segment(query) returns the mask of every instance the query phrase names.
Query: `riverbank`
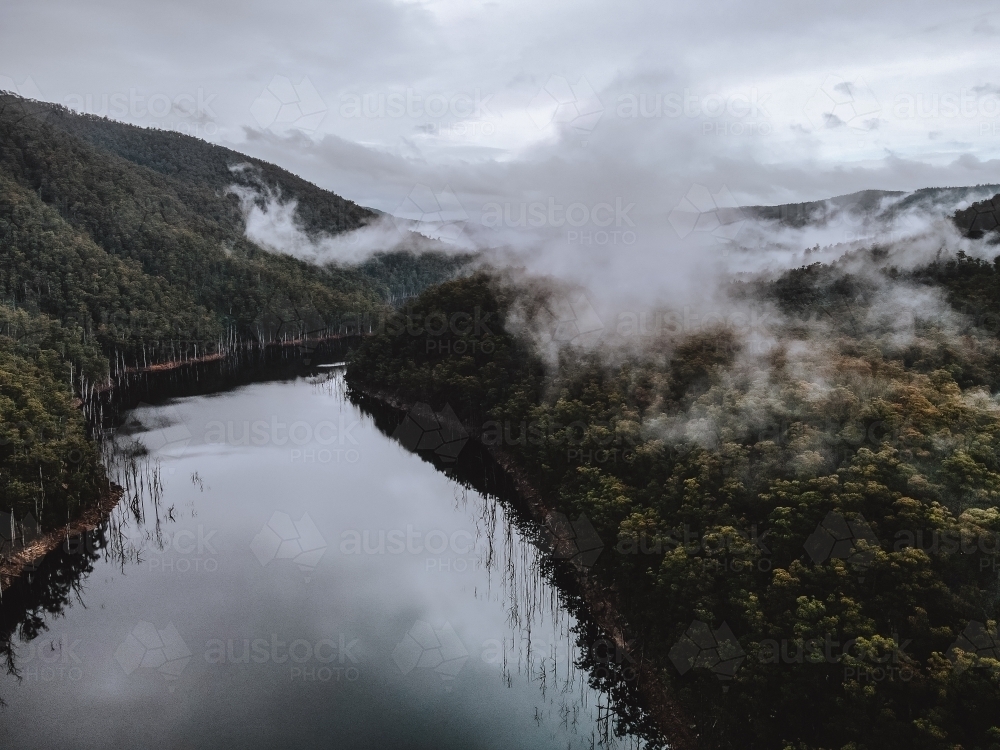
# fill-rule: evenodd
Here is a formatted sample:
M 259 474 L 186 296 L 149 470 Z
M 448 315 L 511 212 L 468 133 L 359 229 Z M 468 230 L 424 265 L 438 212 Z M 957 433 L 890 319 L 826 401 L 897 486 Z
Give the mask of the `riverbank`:
M 655 727 L 670 747 L 680 750 L 694 750 L 699 747 L 697 728 L 664 683 L 657 666 L 644 658 L 643 648 L 626 621 L 614 590 L 598 583 L 585 567 L 565 564 L 563 582 L 572 581 L 573 594 L 579 597 L 585 609 L 585 613 L 615 647 L 620 662 L 633 664 L 635 685 L 644 708 Z M 528 516 L 543 534 L 550 552 L 555 553 L 560 543 L 555 531 L 555 521 L 559 512 L 535 487 L 511 455 L 496 445 L 487 445 L 480 441 L 470 425 L 461 425 L 471 442 L 486 453 L 513 489 L 512 498 L 517 510 Z M 415 405 L 393 395 L 373 389 L 351 386 L 351 391 L 363 405 L 374 403 L 394 411 L 401 420 Z M 554 559 L 561 557 L 553 553 Z
M 294 339 L 235 347 L 231 350 L 125 370 L 109 382 L 87 388 L 86 399 L 74 398 L 72 406 L 83 413 L 91 442 L 102 439 L 104 431 L 119 425 L 125 411 L 143 402 L 155 402 L 170 398 L 222 391 L 244 383 L 300 375 L 320 361 L 343 359 L 345 350 L 359 339 L 357 335 L 334 335 L 316 339 Z M 21 575 L 30 575 L 45 557 L 65 541 L 97 527 L 113 509 L 122 495 L 122 489 L 111 483 L 85 502 L 82 513 L 64 525 L 43 529 L 17 529 L 17 536 L 28 535 L 29 539 L 20 549 L 5 551 L 0 547 L 0 590 L 7 590 Z
M 87 507 L 76 519 L 62 527 L 37 534 L 27 541 L 21 549 L 0 560 L 0 590 L 7 590 L 19 577 L 33 573 L 45 557 L 64 543 L 69 544 L 84 533 L 94 530 L 103 522 L 121 499 L 123 492 L 122 488 L 110 482 L 107 491 L 103 493 L 97 503 Z

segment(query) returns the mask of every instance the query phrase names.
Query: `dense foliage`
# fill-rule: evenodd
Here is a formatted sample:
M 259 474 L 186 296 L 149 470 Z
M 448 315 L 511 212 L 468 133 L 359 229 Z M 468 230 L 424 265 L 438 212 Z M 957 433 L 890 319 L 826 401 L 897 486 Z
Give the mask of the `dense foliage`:
M 64 523 L 101 492 L 105 485 L 94 446 L 87 438 L 83 417 L 71 401 L 69 361 L 77 361 L 94 368 L 101 367 L 102 359 L 97 349 L 82 344 L 79 332 L 60 326 L 46 316 L 34 316 L 0 307 L 0 477 L 0 495 L 3 499 L 2 512 L 14 511 L 18 522 L 28 513 L 46 528 Z
M 998 341 L 962 309 L 996 305 L 997 265 L 960 256 L 914 272 L 890 268 L 882 251 L 831 267 L 815 264 L 774 279 L 733 285 L 733 304 L 762 305 L 770 317 L 765 335 L 732 327 L 663 334 L 635 354 L 565 345 L 554 362 L 543 356 L 553 340 L 553 294 L 478 275 L 429 290 L 401 314 L 401 322 L 366 342 L 348 366 L 351 385 L 455 410 L 479 438 L 506 451 L 555 508 L 573 518 L 583 513 L 606 545 L 591 572 L 614 591 L 642 646 L 688 709 L 706 746 L 781 748 L 1000 748 L 1000 652 L 995 629 L 1000 601 L 1000 422 Z M 490 332 L 467 325 L 445 329 L 425 321 L 489 319 Z M 706 650 L 690 658 L 691 638 Z
M 123 134 L 120 149 L 133 155 L 136 140 L 176 141 L 180 148 L 159 153 L 156 165 L 166 172 L 169 156 L 176 155 L 172 167 L 184 177 L 164 173 L 103 150 L 59 127 L 60 123 L 84 120 L 53 107 L 5 97 L 0 98 L 0 173 L 20 189 L 20 210 L 45 217 L 31 220 L 48 226 L 29 227 L 3 241 L 5 252 L 20 251 L 21 262 L 8 277 L 3 292 L 20 303 L 33 296 L 42 311 L 63 317 L 56 307 L 83 282 L 77 276 L 58 277 L 58 270 L 69 252 L 67 239 L 72 235 L 94 255 L 110 256 L 118 263 L 131 261 L 139 275 L 157 277 L 165 295 L 175 297 L 135 318 L 135 304 L 95 309 L 80 324 L 90 331 L 105 322 L 99 315 L 128 319 L 119 347 L 135 346 L 135 339 L 157 339 L 170 332 L 174 338 L 208 342 L 232 326 L 240 333 L 276 336 L 329 327 L 340 312 L 369 309 L 379 304 L 375 294 L 356 271 L 319 268 L 287 256 L 264 252 L 245 239 L 238 197 L 227 192 L 217 167 L 208 181 L 192 185 L 200 172 L 188 173 L 187 166 L 215 149 L 192 138 L 108 123 L 108 139 Z M 216 154 L 212 162 L 246 163 L 248 168 L 235 172 L 222 171 L 234 180 L 251 174 L 264 180 L 266 168 L 231 152 Z M 354 213 L 337 213 L 333 229 L 358 227 L 362 219 Z M 137 283 L 123 285 L 110 278 L 108 286 L 119 286 L 125 293 L 145 296 Z M 162 311 L 183 310 L 196 318 L 179 324 Z M 26 191 L 36 196 L 33 207 L 23 198 Z M 9 217 L 7 222 L 17 228 L 22 223 Z M 337 199 L 337 209 L 347 202 Z

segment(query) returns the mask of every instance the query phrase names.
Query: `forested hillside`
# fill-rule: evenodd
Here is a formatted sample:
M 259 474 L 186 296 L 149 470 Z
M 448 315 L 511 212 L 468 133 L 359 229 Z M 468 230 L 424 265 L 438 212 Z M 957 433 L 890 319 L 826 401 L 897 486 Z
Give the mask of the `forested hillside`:
M 259 248 L 245 237 L 245 222 L 239 199 L 228 188 L 238 184 L 295 201 L 304 232 L 331 234 L 357 228 L 374 217 L 374 213 L 271 165 L 190 137 L 72 113 L 60 107 L 0 93 L 0 498 L 0 511 L 40 514 L 48 525 L 61 522 L 100 484 L 93 452 L 83 441 L 83 420 L 70 403 L 83 382 L 105 383 L 116 362 L 130 366 L 211 350 L 220 339 L 268 340 L 336 329 L 344 318 L 388 310 L 387 301 L 449 277 L 469 259 L 436 253 L 418 256 L 407 253 L 376 254 L 362 266 L 332 265 L 321 267 Z
M 937 212 L 950 214 L 963 204 L 1000 191 L 1000 184 L 984 184 L 973 186 L 923 188 L 910 192 L 879 190 L 866 190 L 818 201 L 768 206 L 745 206 L 740 209 L 746 217 L 766 222 L 776 222 L 789 227 L 801 228 L 811 225 L 822 225 L 832 222 L 858 228 L 869 222 L 874 226 L 879 226 L 885 231 L 891 231 L 892 222 L 910 212 L 930 214 Z M 961 227 L 965 213 L 973 208 L 958 211 L 956 222 Z
M 264 186 L 298 203 L 298 218 L 307 234 L 332 233 L 354 229 L 375 217 L 374 212 L 320 188 L 279 167 L 211 143 L 171 131 L 139 128 L 92 115 L 80 115 L 63 108 L 27 102 L 21 105 L 42 110 L 46 122 L 105 152 L 114 154 L 128 161 L 174 179 L 176 185 L 183 188 L 176 195 L 197 214 L 207 214 L 241 232 L 242 222 L 237 203 L 226 196 L 226 189 L 234 184 L 252 188 Z M 240 164 L 251 166 L 250 170 L 237 168 Z
M 1000 259 L 991 263 L 957 254 L 915 271 L 896 269 L 885 251 L 875 248 L 832 265 L 816 264 L 771 277 L 731 285 L 732 305 L 755 305 L 769 321 L 764 332 L 731 326 L 692 331 L 663 330 L 642 348 L 616 348 L 614 334 L 596 349 L 565 345 L 553 363 L 533 343 L 552 329 L 559 293 L 482 275 L 431 288 L 401 314 L 405 320 L 484 320 L 438 332 L 398 325 L 365 342 L 348 367 L 351 387 L 456 411 L 472 435 L 506 453 L 555 510 L 574 520 L 584 515 L 604 545 L 588 574 L 613 594 L 636 633 L 643 658 L 651 659 L 685 707 L 706 747 L 815 748 L 995 748 L 1000 746 L 1000 653 L 996 630 L 1000 606 L 1000 404 L 1000 353 L 995 312 L 1000 293 Z
M 248 179 L 260 167 L 256 164 L 232 173 L 224 165 L 248 164 L 245 158 L 193 139 L 75 116 L 58 109 L 6 97 L 0 101 L 0 169 L 13 200 L 20 199 L 19 211 L 30 214 L 28 229 L 20 219 L 9 220 L 5 247 L 17 248 L 24 258 L 4 279 L 4 295 L 21 304 L 37 304 L 39 311 L 65 319 L 66 297 L 81 277 L 60 284 L 52 274 L 66 262 L 76 265 L 66 244 L 72 232 L 82 245 L 71 253 L 80 256 L 84 245 L 93 257 L 109 257 L 115 266 L 131 262 L 138 273 L 157 278 L 165 286 L 162 294 L 184 296 L 165 303 L 170 311 L 186 308 L 200 320 L 167 321 L 155 304 L 136 319 L 140 308 L 115 300 L 96 301 L 85 311 L 73 309 L 83 328 L 106 344 L 110 335 L 118 346 L 128 349 L 139 339 L 158 339 L 171 332 L 176 339 L 209 341 L 231 325 L 241 332 L 274 335 L 326 327 L 340 311 L 369 309 L 380 301 L 358 272 L 320 269 L 289 257 L 265 252 L 245 239 L 238 198 L 227 193 L 227 180 Z M 334 216 L 331 231 L 359 227 L 367 212 L 339 198 L 322 207 Z M 130 161 L 60 127 L 73 122 L 103 145 L 112 144 L 138 161 Z M 125 285 L 117 276 L 104 287 L 116 287 L 124 295 L 139 293 L 137 277 Z M 216 156 L 192 175 L 186 168 L 204 163 L 205 155 L 217 150 Z M 97 138 L 98 127 L 108 125 L 102 139 Z M 199 307 L 210 315 L 210 321 L 200 316 Z M 148 139 L 150 148 L 139 149 Z

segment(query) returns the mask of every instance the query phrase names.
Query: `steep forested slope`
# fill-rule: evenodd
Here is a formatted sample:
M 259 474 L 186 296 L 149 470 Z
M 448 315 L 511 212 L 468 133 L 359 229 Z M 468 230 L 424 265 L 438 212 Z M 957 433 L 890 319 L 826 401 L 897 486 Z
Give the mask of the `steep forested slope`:
M 0 101 L 0 174 L 58 214 L 60 221 L 109 256 L 137 263 L 142 273 L 158 278 L 189 295 L 191 306 L 209 309 L 215 329 L 202 331 L 189 327 L 174 330 L 175 337 L 207 340 L 231 325 L 244 334 L 262 332 L 273 335 L 328 326 L 339 312 L 366 309 L 378 304 L 377 295 L 357 271 L 318 268 L 289 257 L 264 252 L 245 239 L 238 198 L 226 191 L 225 177 L 249 179 L 257 168 L 249 167 L 241 172 L 204 168 L 190 175 L 185 166 L 201 163 L 200 157 L 216 149 L 188 137 L 156 164 L 178 174 L 165 174 L 100 148 L 59 126 L 64 123 L 86 123 L 93 137 L 98 125 L 108 126 L 103 140 L 132 146 L 150 140 L 152 152 L 169 134 L 91 120 L 48 107 L 6 97 Z M 61 300 L 49 296 L 54 279 L 38 272 L 31 279 L 25 270 L 15 278 L 9 278 L 3 292 L 18 302 L 26 302 L 33 284 L 40 310 L 54 315 Z M 27 245 L 19 237 L 3 244 L 23 248 L 25 267 L 45 268 L 49 255 L 59 256 L 66 246 L 42 231 Z M 367 212 L 334 196 L 324 205 L 330 211 L 339 210 L 329 231 L 359 227 Z M 211 165 L 248 163 L 237 154 L 220 149 Z M 153 333 L 139 324 L 131 337 L 150 337 Z M 101 320 L 80 320 L 85 329 L 99 329 Z
M 277 166 L 217 145 L 175 132 L 140 128 L 91 115 L 78 115 L 64 109 L 46 105 L 28 103 L 24 106 L 41 108 L 47 123 L 77 137 L 103 151 L 114 154 L 135 164 L 173 178 L 185 188 L 178 196 L 198 214 L 207 214 L 240 230 L 243 222 L 235 203 L 225 197 L 226 188 L 234 184 L 255 188 L 264 186 L 298 203 L 298 217 L 306 233 L 349 231 L 374 218 L 374 212 L 320 188 Z M 249 165 L 253 169 L 233 169 L 238 165 Z
M 235 184 L 297 202 L 297 215 L 306 233 L 327 235 L 362 227 L 374 213 L 271 165 L 190 137 L 72 113 L 60 107 L 0 93 L 0 511 L 13 512 L 17 521 L 30 512 L 49 524 L 66 521 L 67 513 L 92 499 L 100 483 L 95 454 L 83 441 L 84 423 L 71 404 L 83 378 L 92 383 L 106 381 L 113 362 L 148 364 L 180 353 L 206 352 L 222 337 L 269 339 L 336 328 L 344 317 L 386 311 L 388 299 L 415 292 L 456 272 L 469 258 L 432 253 L 419 256 L 403 252 L 377 254 L 361 266 L 337 265 L 322 267 L 259 248 L 245 237 L 245 221 L 239 198 L 229 190 Z

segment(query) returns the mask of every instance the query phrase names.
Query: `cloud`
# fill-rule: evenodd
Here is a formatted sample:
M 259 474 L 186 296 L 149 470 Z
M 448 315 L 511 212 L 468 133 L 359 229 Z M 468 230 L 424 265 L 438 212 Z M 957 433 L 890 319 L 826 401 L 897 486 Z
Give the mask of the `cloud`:
M 280 195 L 266 186 L 255 188 L 233 184 L 229 189 L 239 197 L 245 218 L 247 238 L 267 250 L 288 255 L 317 265 L 358 263 L 379 252 L 408 251 L 414 252 L 443 251 L 458 251 L 462 248 L 420 233 L 423 226 L 422 222 L 399 218 L 389 215 L 382 215 L 357 230 L 335 234 L 309 234 L 302 227 L 297 215 L 298 203 L 294 200 L 283 200 Z M 438 228 L 438 222 L 427 222 L 428 227 Z

